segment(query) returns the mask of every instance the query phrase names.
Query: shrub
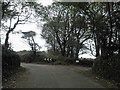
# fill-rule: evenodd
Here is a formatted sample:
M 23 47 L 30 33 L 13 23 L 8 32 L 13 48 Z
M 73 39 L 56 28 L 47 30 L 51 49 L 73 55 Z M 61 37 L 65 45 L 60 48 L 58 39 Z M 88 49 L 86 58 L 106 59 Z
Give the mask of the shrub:
M 97 74 L 105 78 L 117 81 L 118 82 L 120 82 L 120 55 L 115 55 L 113 56 L 112 56 L 108 58 L 100 57 L 95 60 L 93 67 L 93 71 Z
M 84 59 L 79 59 L 79 63 L 77 63 L 83 66 L 90 67 L 94 66 L 93 65 L 93 61 L 95 60 L 91 59 L 87 59 L 83 58 Z
M 21 61 L 24 62 L 28 63 L 37 62 L 44 62 L 44 60 L 45 56 L 41 54 L 37 53 L 35 56 L 32 52 L 28 52 L 30 53 L 27 53 L 23 55 L 19 56 L 21 57 Z
M 33 56 L 31 53 L 26 53 L 28 54 L 20 55 L 22 63 L 23 62 L 24 62 L 28 63 L 32 61 L 33 59 L 32 55 Z
M 64 57 L 64 61 L 68 64 L 75 64 L 75 59 L 73 58 L 68 57 Z
M 15 70 L 19 68 L 20 66 L 20 59 L 19 55 L 14 52 L 15 51 L 9 50 L 3 46 L 2 47 L 2 71 L 3 77 L 5 77 L 9 76 L 10 73 Z

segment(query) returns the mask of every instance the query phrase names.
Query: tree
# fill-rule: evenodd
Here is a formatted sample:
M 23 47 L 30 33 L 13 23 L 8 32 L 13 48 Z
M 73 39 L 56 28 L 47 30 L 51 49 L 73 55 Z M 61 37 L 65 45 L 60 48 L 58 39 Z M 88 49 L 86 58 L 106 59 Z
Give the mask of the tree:
M 29 44 L 34 55 L 36 55 L 37 49 L 37 48 L 40 49 L 41 47 L 35 42 L 34 37 L 35 35 L 36 37 L 36 33 L 33 31 L 29 31 L 27 32 L 22 32 L 23 34 L 22 38 L 27 40 L 28 44 Z
M 117 50 L 113 50 L 113 46 L 115 49 L 117 45 L 118 48 L 117 43 L 117 30 L 113 28 L 116 28 L 115 24 L 114 20 L 115 22 L 115 17 L 113 13 L 116 7 L 115 3 L 90 3 L 90 5 L 89 5 L 87 10 L 85 10 L 86 15 L 88 15 L 89 24 L 88 22 L 90 29 L 91 27 L 91 31 L 93 34 L 96 50 L 96 57 L 100 56 L 104 56 L 111 55 Z
M 54 3 L 50 6 L 45 6 L 38 5 L 35 10 L 38 16 L 41 19 L 45 22 L 44 27 L 43 25 L 42 35 L 46 40 L 54 49 L 54 52 L 56 48 L 57 49 L 60 51 L 63 56 L 68 57 L 77 58 L 80 48 L 84 47 L 84 42 L 89 39 L 94 40 L 96 52 L 96 57 L 101 56 L 109 56 L 114 54 L 114 52 L 119 50 L 119 21 L 119 3 L 104 3 L 100 2 L 88 3 L 80 3 L 75 2 L 75 3 L 66 2 L 62 3 L 63 2 L 56 2 L 58 3 Z
M 103 14 L 104 12 L 103 4 L 101 3 L 90 3 L 88 7 L 87 6 L 87 10 L 85 10 L 85 14 L 88 15 L 88 22 L 89 20 L 88 24 L 90 28 L 92 33 L 93 33 L 94 43 L 95 41 L 96 52 L 96 56 L 97 58 L 100 54 L 101 44 L 100 44 L 102 37 L 104 40 L 104 37 L 102 36 L 104 36 L 102 31 L 105 29 L 105 25 L 107 25 L 103 22 L 104 20 L 104 18 L 105 14 Z
M 1 12 L 2 10 L 1 15 L 2 19 L 5 18 L 7 12 L 8 10 L 9 12 L 8 7 L 10 3 L 11 2 L 0 2 L 1 4 L 2 9 Z
M 65 57 L 78 58 L 79 51 L 84 45 L 83 43 L 87 40 L 91 38 L 90 30 L 87 30 L 86 18 L 83 15 L 82 17 L 82 12 L 73 5 L 69 5 L 69 6 L 59 3 L 53 3 L 52 6 L 45 7 L 44 11 L 43 12 L 42 17 L 46 22 L 43 27 L 42 34 L 42 35 L 47 41 L 54 49 L 56 48 L 60 50 L 62 55 Z
M 5 45 L 7 49 L 9 46 L 8 40 L 9 38 L 9 34 L 13 31 L 14 31 L 18 24 L 25 24 L 29 19 L 32 13 L 32 11 L 28 6 L 30 5 L 28 3 L 20 2 L 13 2 L 15 3 L 11 2 L 3 2 L 2 5 L 3 9 L 2 7 L 2 19 L 3 17 L 2 22 L 2 26 L 5 31 L 7 31 L 5 41 Z M 8 23 L 10 24 L 5 24 Z M 7 28 L 4 28 L 5 27 Z

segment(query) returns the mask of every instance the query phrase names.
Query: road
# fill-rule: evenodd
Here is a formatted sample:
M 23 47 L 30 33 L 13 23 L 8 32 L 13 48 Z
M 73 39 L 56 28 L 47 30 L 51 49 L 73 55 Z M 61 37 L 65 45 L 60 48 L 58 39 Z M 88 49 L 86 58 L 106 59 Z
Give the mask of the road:
M 71 69 L 69 69 L 69 66 L 55 65 L 47 65 L 31 64 L 24 64 L 26 63 L 22 64 L 22 66 L 26 68 L 28 72 L 25 77 L 27 78 L 20 80 L 17 82 L 16 83 L 16 88 L 104 88 L 104 87 L 97 83 L 84 76 L 79 73 L 76 72 Z

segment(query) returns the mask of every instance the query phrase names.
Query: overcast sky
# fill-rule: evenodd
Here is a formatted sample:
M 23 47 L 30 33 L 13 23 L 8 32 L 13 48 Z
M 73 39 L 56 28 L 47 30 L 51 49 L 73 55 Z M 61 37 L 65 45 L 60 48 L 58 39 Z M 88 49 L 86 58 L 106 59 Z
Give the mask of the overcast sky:
M 20 31 L 20 30 L 24 32 L 27 31 L 35 31 L 37 34 L 35 38 L 35 41 L 42 47 L 41 50 L 42 51 L 48 50 L 47 49 L 46 45 L 47 45 L 44 39 L 40 36 L 41 30 L 40 26 L 38 29 L 37 24 L 38 23 L 29 23 L 31 24 L 27 24 L 17 25 L 17 26 L 14 31 L 15 32 Z M 22 36 L 22 34 L 16 34 L 18 33 L 14 34 L 16 33 L 11 33 L 9 37 L 9 41 L 12 45 L 14 51 L 31 50 L 29 49 L 31 49 L 30 46 L 25 42 L 27 41 L 21 38 Z M 46 6 L 52 4 L 53 1 L 51 0 L 39 0 L 39 2 Z M 5 37 L 5 32 L 0 32 L 3 33 L 2 39 L 2 43 L 4 43 Z

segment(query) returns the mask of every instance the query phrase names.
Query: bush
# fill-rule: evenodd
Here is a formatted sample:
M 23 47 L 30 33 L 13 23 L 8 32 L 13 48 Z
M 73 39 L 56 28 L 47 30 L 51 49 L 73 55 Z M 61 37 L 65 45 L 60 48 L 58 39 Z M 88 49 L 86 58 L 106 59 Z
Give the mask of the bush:
M 41 54 L 37 53 L 35 56 L 32 52 L 28 52 L 30 53 L 27 53 L 23 55 L 19 56 L 21 57 L 21 61 L 24 62 L 28 63 L 37 62 L 44 62 L 44 60 L 45 56 Z
M 73 58 L 68 57 L 64 57 L 64 61 L 68 64 L 75 64 L 75 59 Z
M 85 59 L 79 59 L 79 63 L 77 63 L 83 66 L 90 67 L 94 66 L 93 65 L 93 61 L 95 60 L 91 59 L 87 59 L 83 58 Z
M 24 62 L 28 63 L 32 61 L 33 59 L 33 55 L 30 53 L 26 53 L 28 54 L 20 55 L 22 63 L 23 62 Z
M 20 66 L 20 59 L 19 55 L 18 55 L 13 51 L 9 50 L 3 46 L 2 47 L 2 71 L 3 77 L 5 77 L 9 76 L 10 73 L 15 70 L 19 68 Z
M 118 82 L 120 82 L 120 55 L 115 55 L 113 56 L 108 58 L 100 57 L 95 60 L 93 67 L 93 71 L 97 74 L 105 78 L 117 81 Z

